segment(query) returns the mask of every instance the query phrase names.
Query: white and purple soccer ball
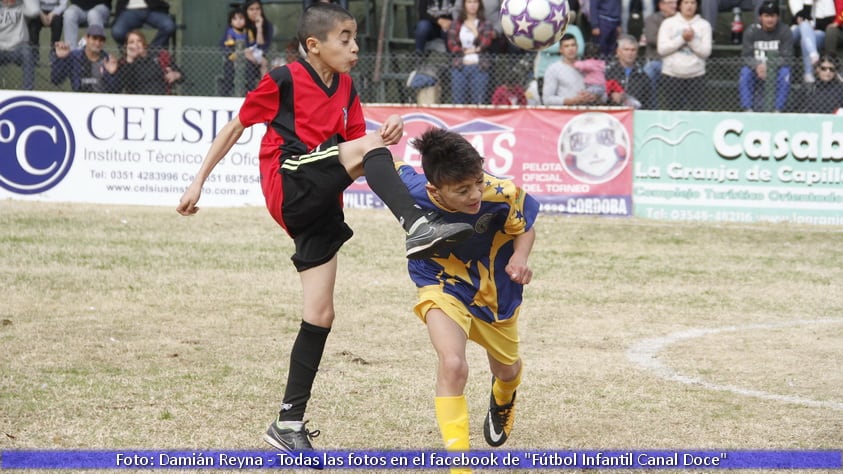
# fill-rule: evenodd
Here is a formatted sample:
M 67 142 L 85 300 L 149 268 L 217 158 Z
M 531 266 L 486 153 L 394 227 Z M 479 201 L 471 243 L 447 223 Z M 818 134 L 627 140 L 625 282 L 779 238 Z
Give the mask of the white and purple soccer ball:
M 501 4 L 500 19 L 502 28 L 505 35 L 510 42 L 519 48 L 530 51 L 536 51 L 546 48 L 559 41 L 563 35 L 568 22 L 568 7 L 567 0 L 503 0 Z

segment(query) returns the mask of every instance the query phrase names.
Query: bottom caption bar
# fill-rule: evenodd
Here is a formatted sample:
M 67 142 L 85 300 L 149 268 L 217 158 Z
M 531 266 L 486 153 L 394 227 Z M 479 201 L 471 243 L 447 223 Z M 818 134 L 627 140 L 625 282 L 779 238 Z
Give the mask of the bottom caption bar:
M 285 468 L 394 469 L 470 467 L 488 469 L 587 469 L 612 468 L 659 469 L 843 469 L 843 452 L 827 450 L 805 451 L 664 451 L 631 450 L 627 451 L 563 451 L 551 450 L 446 452 L 442 451 L 318 451 L 294 453 L 263 451 L 198 451 L 138 450 L 134 451 L 104 450 L 87 451 L 17 450 L 0 450 L 0 469 L 158 469 L 177 468 L 226 469 Z

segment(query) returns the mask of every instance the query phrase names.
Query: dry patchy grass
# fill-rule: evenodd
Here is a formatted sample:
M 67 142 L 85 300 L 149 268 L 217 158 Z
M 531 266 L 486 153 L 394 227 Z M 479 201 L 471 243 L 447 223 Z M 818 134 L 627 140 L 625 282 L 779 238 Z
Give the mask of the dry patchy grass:
M 532 264 L 537 278 L 528 288 L 521 321 L 522 351 L 526 367 L 510 449 L 839 449 L 843 444 L 843 404 L 840 369 L 843 359 L 843 229 L 784 225 L 724 225 L 541 216 Z M 77 448 L 264 449 L 260 437 L 280 401 L 290 347 L 299 324 L 300 284 L 289 260 L 293 244 L 260 208 L 206 209 L 194 218 L 181 218 L 172 209 L 37 203 L 7 201 L 0 203 L 0 342 L 0 448 L 72 449 Z M 319 449 L 438 449 L 441 443 L 432 410 L 435 358 L 422 325 L 411 312 L 415 292 L 406 274 L 401 231 L 388 212 L 350 209 L 347 216 L 357 235 L 342 249 L 336 299 L 337 316 L 307 415 L 321 432 Z M 814 406 L 665 380 L 630 360 L 628 351 L 637 341 L 698 329 L 712 332 L 666 345 L 657 357 L 666 367 L 708 383 L 831 403 Z M 489 391 L 485 354 L 470 345 L 471 376 L 468 388 L 473 447 L 484 448 L 481 429 Z

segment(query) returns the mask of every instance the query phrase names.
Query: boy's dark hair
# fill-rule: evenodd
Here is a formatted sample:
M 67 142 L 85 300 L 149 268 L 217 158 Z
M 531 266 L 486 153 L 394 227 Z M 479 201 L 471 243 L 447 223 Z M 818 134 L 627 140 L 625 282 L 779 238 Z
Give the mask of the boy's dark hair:
M 564 33 L 560 40 L 560 46 L 561 44 L 561 43 L 567 40 L 571 40 L 572 39 L 576 41 L 576 36 L 570 33 Z
M 470 179 L 477 179 L 483 172 L 483 159 L 472 145 L 460 134 L 439 128 L 430 128 L 411 141 L 412 146 L 420 152 L 422 161 L 422 168 L 427 179 L 433 186 L 440 187 L 447 184 L 457 183 Z
M 238 6 L 239 7 L 235 7 L 229 11 L 228 20 L 229 27 L 232 20 L 236 15 L 240 15 L 244 17 L 245 19 L 246 15 L 245 11 Z
M 318 2 L 307 8 L 300 17 L 297 28 L 297 38 L 302 47 L 306 49 L 306 41 L 308 37 L 313 37 L 323 42 L 327 38 L 327 34 L 333 29 L 338 22 L 349 20 L 356 20 L 352 14 L 338 4 L 330 3 Z

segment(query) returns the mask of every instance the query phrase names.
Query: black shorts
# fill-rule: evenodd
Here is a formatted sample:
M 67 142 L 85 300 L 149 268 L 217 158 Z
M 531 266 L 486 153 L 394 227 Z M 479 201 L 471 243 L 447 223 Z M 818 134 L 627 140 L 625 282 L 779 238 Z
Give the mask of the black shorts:
M 327 263 L 354 233 L 345 222 L 341 199 L 343 192 L 353 181 L 340 161 L 338 147 L 334 144 L 331 146 L 318 148 L 306 155 L 293 156 L 284 160 L 279 171 L 282 175 L 284 197 L 282 207 L 282 215 L 288 233 L 293 237 L 295 245 L 295 253 L 291 258 L 298 272 Z

